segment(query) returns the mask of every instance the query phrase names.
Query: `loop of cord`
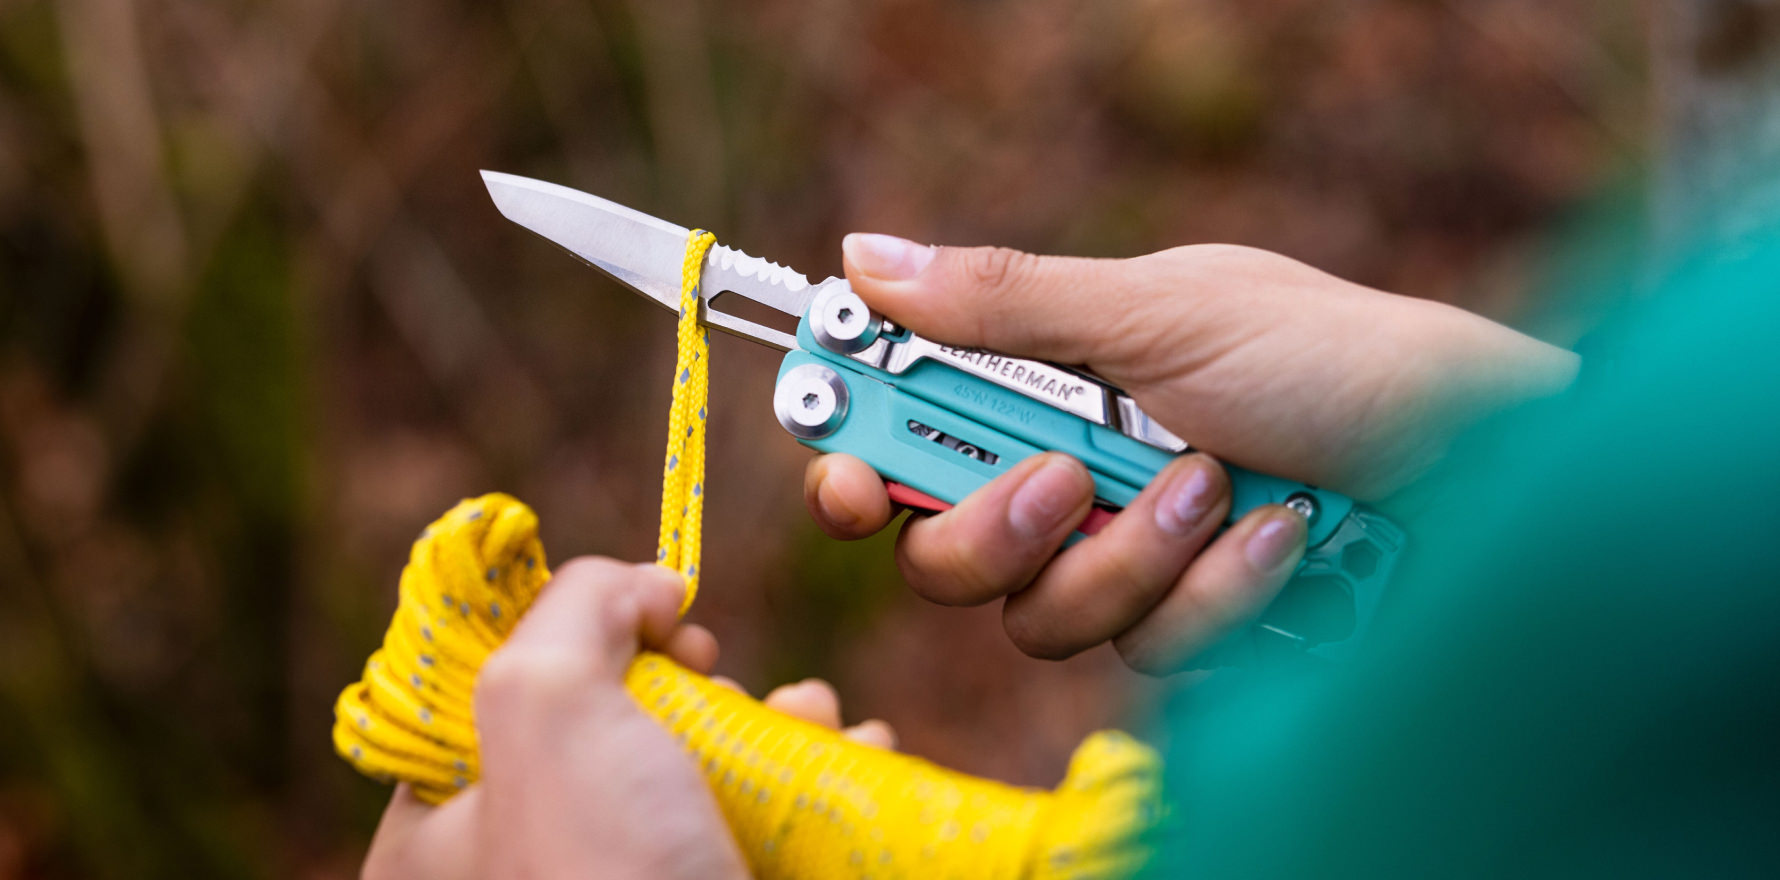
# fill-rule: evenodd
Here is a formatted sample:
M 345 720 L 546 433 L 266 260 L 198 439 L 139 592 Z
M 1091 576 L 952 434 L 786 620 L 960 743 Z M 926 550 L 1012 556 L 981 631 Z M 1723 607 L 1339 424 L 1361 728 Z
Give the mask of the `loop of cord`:
M 1159 760 L 1150 748 L 1118 732 L 1094 733 L 1077 749 L 1064 782 L 1054 792 L 1020 788 L 947 770 L 917 758 L 855 743 L 828 729 L 783 715 L 651 652 L 642 652 L 626 674 L 626 689 L 687 751 L 701 769 L 757 878 L 1112 878 L 1132 875 L 1147 859 L 1146 833 L 1161 819 Z M 549 579 L 534 512 L 510 496 L 493 494 L 463 501 L 420 534 L 400 579 L 400 601 L 382 647 L 369 658 L 362 679 L 344 690 L 336 703 L 334 746 L 356 769 L 379 780 L 407 780 L 422 799 L 437 805 L 476 781 L 480 772 L 472 697 L 477 673 Z M 664 483 L 659 561 L 687 577 L 689 604 L 698 581 L 709 342 L 697 320 L 699 269 L 714 237 L 697 231 L 689 239 L 683 280 L 679 345 Z
M 699 321 L 701 271 L 705 255 L 716 239 L 705 230 L 693 230 L 689 235 L 682 271 L 682 287 L 677 328 L 677 353 L 664 470 L 657 562 L 682 574 L 688 587 L 681 611 L 683 615 L 696 595 L 701 554 L 706 432 L 709 380 L 709 332 Z

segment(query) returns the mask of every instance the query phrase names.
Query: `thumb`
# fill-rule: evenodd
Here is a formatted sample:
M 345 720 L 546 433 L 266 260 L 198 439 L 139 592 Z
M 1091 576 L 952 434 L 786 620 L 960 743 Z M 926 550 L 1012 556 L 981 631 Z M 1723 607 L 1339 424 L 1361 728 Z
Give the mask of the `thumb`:
M 1005 248 L 928 246 L 887 235 L 854 233 L 842 239 L 845 271 L 854 291 L 873 309 L 924 336 L 955 345 L 988 348 L 1002 353 L 1074 364 L 1090 364 L 1116 357 L 1113 350 L 1145 326 L 1143 301 L 1150 299 L 1146 274 L 1133 261 L 1035 255 Z

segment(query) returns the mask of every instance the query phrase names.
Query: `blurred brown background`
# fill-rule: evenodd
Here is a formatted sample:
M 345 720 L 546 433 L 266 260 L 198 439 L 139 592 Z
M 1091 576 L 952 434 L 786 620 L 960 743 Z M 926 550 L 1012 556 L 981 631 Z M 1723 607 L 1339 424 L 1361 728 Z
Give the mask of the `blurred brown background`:
M 1621 0 L 1147 0 L 868 0 L 819 3 L 682 0 L 282 0 L 0 0 L 0 877 L 351 877 L 386 791 L 353 775 L 329 750 L 330 703 L 380 637 L 409 539 L 460 496 L 506 489 L 539 509 L 554 559 L 585 552 L 650 557 L 672 342 L 671 317 L 500 218 L 484 196 L 477 168 L 522 172 L 599 193 L 821 277 L 839 269 L 838 237 L 853 229 L 1074 254 L 1130 255 L 1185 242 L 1228 241 L 1273 248 L 1358 281 L 1526 322 L 1533 237 L 1583 197 L 1645 159 L 1647 13 Z M 776 353 L 717 338 L 706 585 L 693 615 L 725 641 L 723 670 L 756 690 L 810 674 L 835 679 L 853 717 L 888 717 L 914 752 L 1019 783 L 1052 784 L 1083 733 L 1124 720 L 1156 692 L 1102 650 L 1059 665 L 1023 659 L 1000 635 L 997 609 L 929 609 L 902 591 L 885 540 L 847 546 L 824 539 L 803 517 L 799 488 L 806 452 L 778 429 L 767 406 Z

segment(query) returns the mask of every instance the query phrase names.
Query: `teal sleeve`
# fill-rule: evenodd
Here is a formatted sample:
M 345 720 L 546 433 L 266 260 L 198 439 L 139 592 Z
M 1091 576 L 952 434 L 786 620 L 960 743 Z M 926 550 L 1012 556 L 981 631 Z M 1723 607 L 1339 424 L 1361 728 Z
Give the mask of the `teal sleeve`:
M 1358 662 L 1309 675 L 1236 678 L 1181 692 L 1164 714 L 1172 817 L 1154 877 L 1271 877 L 1780 876 L 1780 240 L 1767 238 L 1673 269 L 1656 289 L 1598 331 L 1586 349 L 1584 374 L 1570 395 L 1501 418 L 1469 439 L 1441 477 L 1434 507 L 1410 525 L 1416 542 L 1370 645 Z

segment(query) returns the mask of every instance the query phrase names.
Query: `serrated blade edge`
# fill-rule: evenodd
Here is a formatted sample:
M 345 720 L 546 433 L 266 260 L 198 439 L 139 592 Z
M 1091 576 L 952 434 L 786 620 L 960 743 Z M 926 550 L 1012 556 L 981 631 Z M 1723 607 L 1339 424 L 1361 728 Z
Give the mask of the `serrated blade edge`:
M 706 299 L 725 291 L 733 292 L 795 317 L 801 317 L 815 293 L 808 278 L 790 267 L 753 256 L 734 248 L 718 244 L 707 254 L 702 282 Z

